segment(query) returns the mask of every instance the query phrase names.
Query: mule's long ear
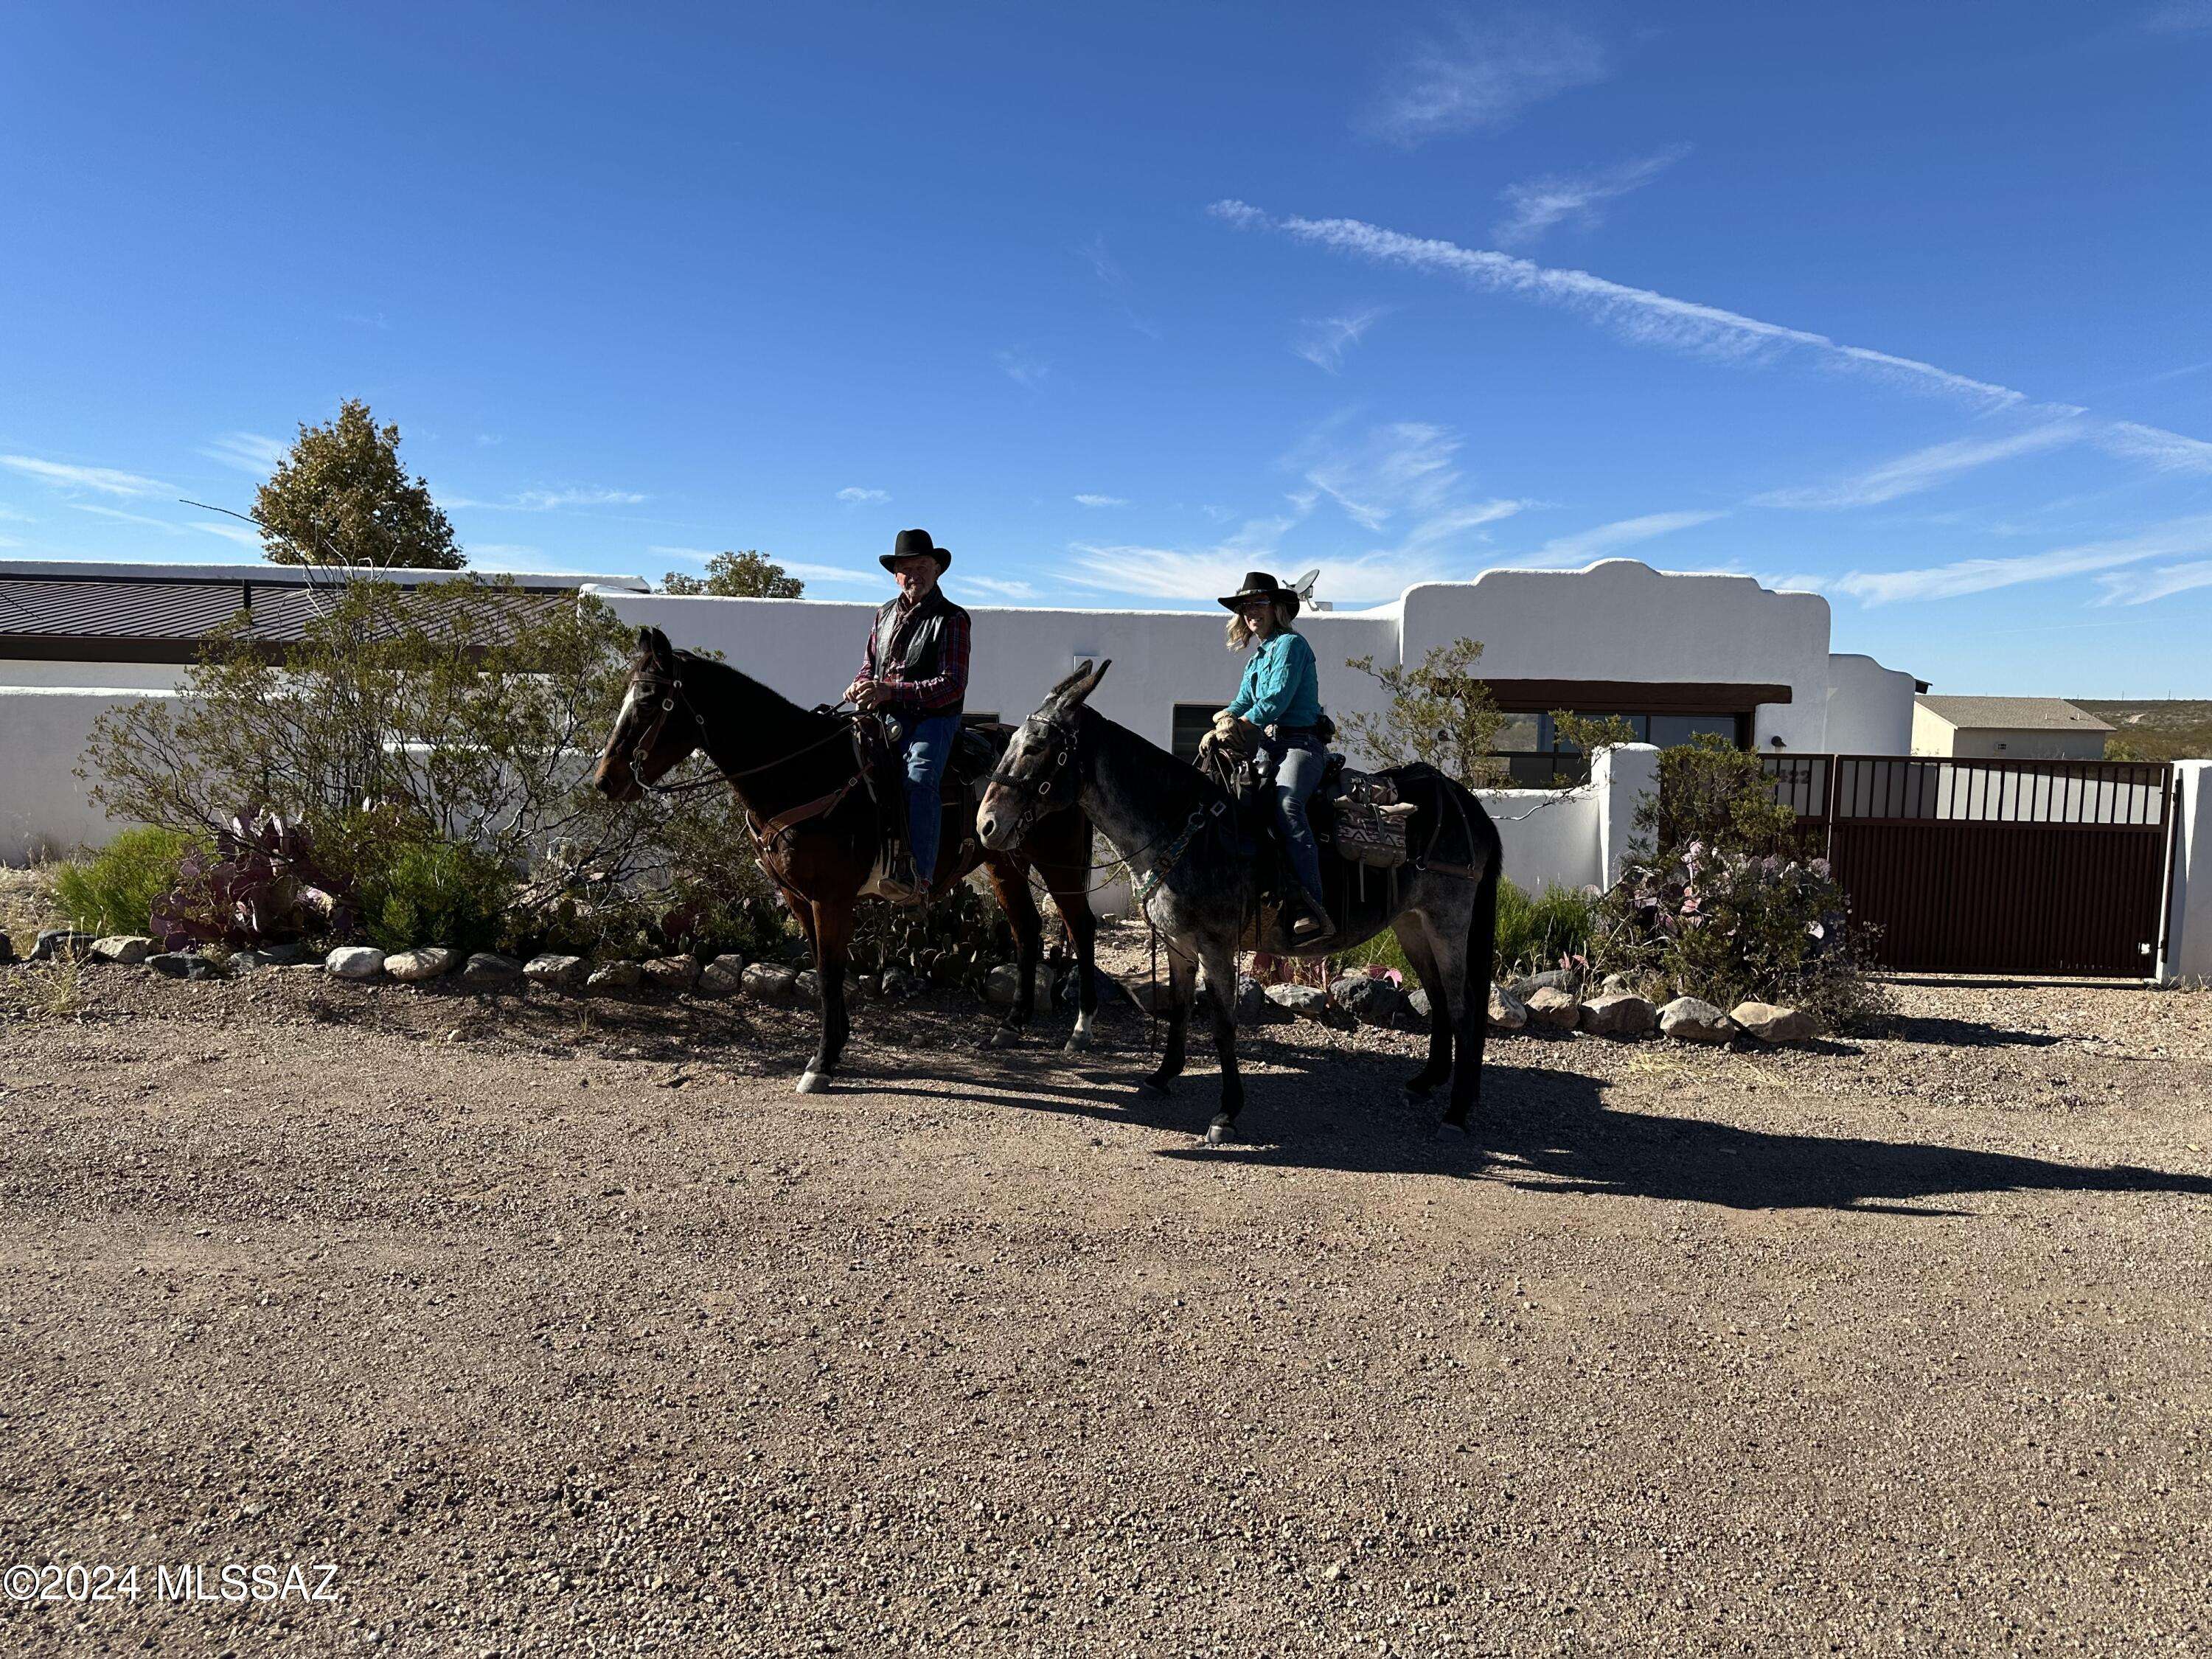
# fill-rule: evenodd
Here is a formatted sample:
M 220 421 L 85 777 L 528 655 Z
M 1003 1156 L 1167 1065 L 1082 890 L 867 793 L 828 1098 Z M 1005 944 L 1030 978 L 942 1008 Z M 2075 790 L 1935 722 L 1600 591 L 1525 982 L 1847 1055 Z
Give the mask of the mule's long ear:
M 1091 672 L 1093 665 L 1091 660 L 1085 659 L 1055 684 L 1048 694 L 1047 701 L 1055 700 L 1067 694 Z
M 1097 688 L 1111 665 L 1111 658 L 1098 662 L 1095 669 L 1087 661 L 1073 678 L 1076 682 L 1067 692 L 1067 701 L 1073 703 L 1083 703 Z
M 666 665 L 673 660 L 674 648 L 664 632 L 656 627 L 644 626 L 638 630 L 638 648 L 641 655 L 658 665 Z

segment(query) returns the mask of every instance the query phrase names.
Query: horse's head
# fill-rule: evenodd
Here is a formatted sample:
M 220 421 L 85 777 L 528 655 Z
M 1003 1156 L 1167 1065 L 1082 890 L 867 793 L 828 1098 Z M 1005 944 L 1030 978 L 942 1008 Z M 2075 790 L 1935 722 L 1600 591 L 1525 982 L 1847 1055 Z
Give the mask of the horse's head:
M 627 690 L 612 732 L 592 773 L 592 786 L 615 801 L 624 802 L 639 799 L 647 786 L 664 776 L 699 746 L 700 719 L 685 693 L 683 678 L 684 659 L 659 629 L 641 628 Z
M 976 830 L 983 846 L 995 852 L 1011 851 L 1048 813 L 1073 805 L 1079 793 L 1080 765 L 1077 750 L 1079 720 L 1085 702 L 1110 665 L 1110 658 L 1094 665 L 1087 660 L 1054 687 L 1044 703 L 1016 732 L 979 805 Z

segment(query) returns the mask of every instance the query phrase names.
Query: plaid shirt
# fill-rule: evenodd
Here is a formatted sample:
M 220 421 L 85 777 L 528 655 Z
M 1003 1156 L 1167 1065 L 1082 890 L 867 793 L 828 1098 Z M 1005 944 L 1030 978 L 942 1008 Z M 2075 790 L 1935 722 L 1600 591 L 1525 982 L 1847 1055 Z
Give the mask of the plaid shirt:
M 871 629 L 860 677 L 892 687 L 891 705 L 928 714 L 957 708 L 964 699 L 969 669 L 969 617 L 964 610 L 944 599 L 940 590 L 933 589 L 923 601 L 909 605 L 902 597 L 892 602 L 896 611 L 887 648 L 888 665 L 879 670 L 877 648 L 878 627 Z M 903 679 L 905 648 L 908 633 L 919 617 L 941 611 L 941 638 L 936 674 L 911 683 Z

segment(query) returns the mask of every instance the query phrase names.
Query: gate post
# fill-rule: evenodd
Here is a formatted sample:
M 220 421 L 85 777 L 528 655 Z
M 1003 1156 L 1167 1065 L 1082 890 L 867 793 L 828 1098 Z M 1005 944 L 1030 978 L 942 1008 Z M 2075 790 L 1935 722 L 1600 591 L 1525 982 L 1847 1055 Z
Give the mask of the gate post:
M 2173 766 L 2172 831 L 2168 902 L 2164 921 L 2164 948 L 2156 969 L 2161 985 L 2185 979 L 2212 980 L 2212 761 L 2178 761 Z

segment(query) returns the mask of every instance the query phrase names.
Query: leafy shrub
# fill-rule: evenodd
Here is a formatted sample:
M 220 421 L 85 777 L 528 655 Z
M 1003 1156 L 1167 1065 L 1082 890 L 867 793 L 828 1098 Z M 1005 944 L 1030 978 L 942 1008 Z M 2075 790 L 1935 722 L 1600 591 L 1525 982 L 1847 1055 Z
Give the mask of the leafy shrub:
M 1595 893 L 1548 884 L 1533 898 L 1509 880 L 1501 881 L 1498 905 L 1496 969 L 1498 977 L 1558 968 L 1563 962 L 1588 957 L 1598 901 Z
M 465 953 L 489 949 L 501 942 L 506 915 L 516 884 L 509 871 L 473 847 L 458 843 L 423 842 L 398 846 L 381 872 L 363 887 L 360 909 L 360 927 L 371 944 L 389 952 L 435 942 Z
M 1388 696 L 1387 706 L 1379 713 L 1355 712 L 1344 714 L 1339 726 L 1344 745 L 1361 753 L 1363 763 L 1387 768 L 1425 762 L 1470 788 L 1506 782 L 1507 764 L 1492 755 L 1504 718 L 1486 685 L 1472 673 L 1484 647 L 1476 641 L 1462 639 L 1431 648 L 1419 665 L 1392 665 L 1378 670 L 1372 656 L 1347 659 L 1346 665 L 1372 678 Z
M 1875 1012 L 1879 1000 L 1861 953 L 1863 942 L 1849 929 L 1847 901 L 1824 860 L 1800 860 L 1781 855 L 1719 851 L 1693 841 L 1687 847 L 1631 869 L 1607 902 L 1615 928 L 1604 938 L 1603 966 L 1635 975 L 1669 995 L 1695 995 L 1724 1008 L 1749 999 L 1802 1008 L 1838 1030 Z
M 105 716 L 95 726 L 83 772 L 108 810 L 179 834 L 214 838 L 239 801 L 266 802 L 288 824 L 313 830 L 319 863 L 308 885 L 370 903 L 367 921 L 390 940 L 411 925 L 455 934 L 447 943 L 481 939 L 495 912 L 501 942 L 593 951 L 751 947 L 781 936 L 784 921 L 732 798 L 720 790 L 616 804 L 589 787 L 591 759 L 614 721 L 629 680 L 631 632 L 590 596 L 523 594 L 507 583 L 459 578 L 406 589 L 374 580 L 336 580 L 313 590 L 322 611 L 280 662 L 269 660 L 233 635 L 216 637 L 176 700 L 144 700 Z M 236 933 L 235 893 L 206 893 L 179 912 L 218 936 Z
M 54 876 L 54 899 L 76 927 L 96 934 L 139 934 L 147 931 L 155 902 L 176 885 L 182 860 L 202 844 L 175 830 L 149 825 L 125 830 L 97 853 L 61 866 Z
M 1627 973 L 1662 996 L 1692 994 L 1725 1008 L 1747 999 L 1796 1006 L 1839 1030 L 1876 1012 L 1881 1000 L 1867 958 L 1868 932 L 1850 923 L 1848 899 L 1823 859 L 1798 856 L 1796 815 L 1778 802 L 1758 758 L 1715 738 L 1702 738 L 1662 755 L 1659 793 L 1640 805 L 1635 820 L 1640 842 L 1621 879 L 1601 901 L 1591 954 L 1601 969 Z

